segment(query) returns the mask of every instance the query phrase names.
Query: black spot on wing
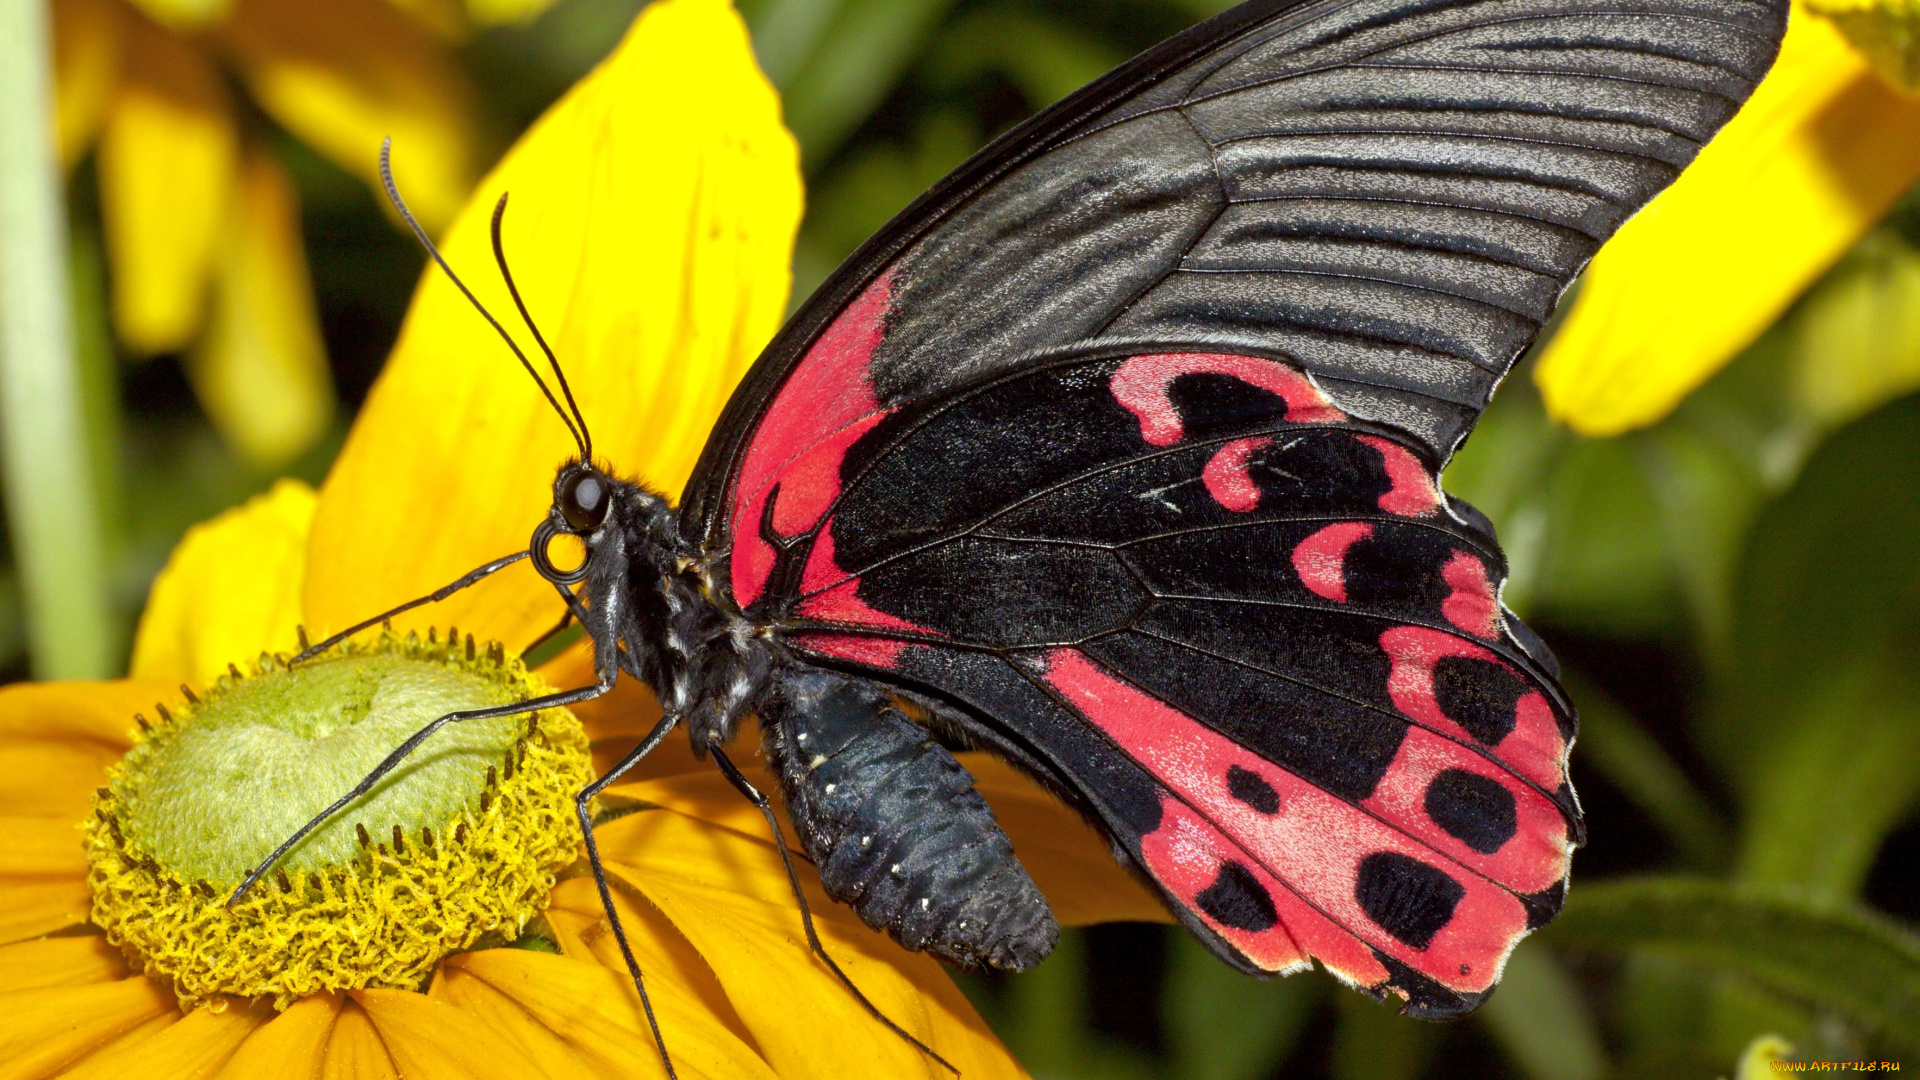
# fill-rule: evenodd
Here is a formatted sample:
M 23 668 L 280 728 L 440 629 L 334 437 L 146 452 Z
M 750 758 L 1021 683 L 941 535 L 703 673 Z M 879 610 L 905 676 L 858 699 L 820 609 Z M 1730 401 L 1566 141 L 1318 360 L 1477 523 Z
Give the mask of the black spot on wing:
M 1433 680 L 1436 700 L 1445 715 L 1456 722 L 1483 745 L 1497 746 L 1514 728 L 1517 722 L 1516 703 L 1532 689 L 1527 682 L 1502 665 L 1473 657 L 1444 657 L 1435 662 Z
M 1447 873 L 1417 859 L 1395 852 L 1377 852 L 1362 859 L 1357 876 L 1356 900 L 1369 917 L 1395 938 L 1416 949 L 1426 949 L 1435 935 L 1451 921 L 1456 907 L 1467 889 Z
M 1533 930 L 1546 926 L 1563 908 L 1569 885 L 1568 879 L 1564 879 L 1536 893 L 1521 896 L 1528 913 L 1528 929 Z
M 1229 794 L 1237 800 L 1263 814 L 1275 815 L 1280 807 L 1280 797 L 1271 785 L 1257 774 L 1238 765 L 1230 765 L 1227 776 Z
M 1215 882 L 1195 897 L 1199 909 L 1222 926 L 1252 932 L 1266 931 L 1278 922 L 1278 914 L 1271 897 L 1249 869 L 1238 862 L 1228 861 L 1223 864 Z
M 1515 798 L 1507 788 L 1490 777 L 1456 768 L 1441 771 L 1430 783 L 1424 797 L 1424 807 L 1429 817 L 1445 831 L 1475 851 L 1490 855 L 1505 845 L 1517 833 L 1517 811 Z

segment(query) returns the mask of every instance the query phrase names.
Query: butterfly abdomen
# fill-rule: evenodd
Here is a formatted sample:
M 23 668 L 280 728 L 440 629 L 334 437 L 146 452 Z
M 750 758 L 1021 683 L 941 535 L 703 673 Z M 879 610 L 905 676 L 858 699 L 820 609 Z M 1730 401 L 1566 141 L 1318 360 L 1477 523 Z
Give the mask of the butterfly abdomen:
M 970 968 L 984 966 L 1017 971 L 1033 967 L 1051 951 L 1059 936 L 1055 918 L 964 768 L 922 728 L 907 717 L 879 687 L 869 681 L 809 668 L 779 670 L 761 707 L 767 755 L 778 770 L 791 818 L 829 896 L 850 904 L 870 926 L 886 930 L 904 945 Z

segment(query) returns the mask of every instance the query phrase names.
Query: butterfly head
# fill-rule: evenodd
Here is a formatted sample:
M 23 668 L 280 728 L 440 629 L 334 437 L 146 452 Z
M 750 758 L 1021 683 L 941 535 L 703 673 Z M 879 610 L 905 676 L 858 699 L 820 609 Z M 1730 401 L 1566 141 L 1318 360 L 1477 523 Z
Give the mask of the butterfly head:
M 562 465 L 555 475 L 549 512 L 535 531 L 531 551 L 536 569 L 550 581 L 568 586 L 585 580 L 596 560 L 620 564 L 636 560 L 661 563 L 672 561 L 668 551 L 677 532 L 674 512 L 667 500 L 639 484 L 617 478 L 595 464 L 575 458 Z M 550 561 L 546 549 L 556 535 L 577 536 L 586 548 L 586 558 L 573 570 L 561 570 Z
M 553 512 L 567 527 L 570 532 L 584 537 L 596 532 L 605 521 L 614 496 L 612 480 L 591 465 L 575 462 L 562 468 L 556 478 L 554 486 Z

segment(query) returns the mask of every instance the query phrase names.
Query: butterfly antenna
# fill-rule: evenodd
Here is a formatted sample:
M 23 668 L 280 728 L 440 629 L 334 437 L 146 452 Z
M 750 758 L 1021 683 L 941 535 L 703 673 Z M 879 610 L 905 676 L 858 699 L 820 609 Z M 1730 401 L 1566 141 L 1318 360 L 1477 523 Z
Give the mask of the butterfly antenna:
M 511 336 L 469 289 L 449 265 L 415 218 L 399 193 L 390 168 L 391 137 L 383 139 L 379 160 L 379 171 L 389 200 L 434 261 L 471 304 L 493 328 L 519 361 L 565 424 L 577 445 L 585 452 L 587 445 L 581 434 L 530 361 Z
M 590 463 L 592 444 L 591 433 L 580 411 L 557 357 L 538 328 L 520 294 L 505 256 L 502 238 L 503 221 L 510 194 L 503 192 L 495 207 L 491 224 L 491 237 L 497 265 L 508 290 L 523 320 L 548 360 L 562 393 L 583 437 L 582 460 Z

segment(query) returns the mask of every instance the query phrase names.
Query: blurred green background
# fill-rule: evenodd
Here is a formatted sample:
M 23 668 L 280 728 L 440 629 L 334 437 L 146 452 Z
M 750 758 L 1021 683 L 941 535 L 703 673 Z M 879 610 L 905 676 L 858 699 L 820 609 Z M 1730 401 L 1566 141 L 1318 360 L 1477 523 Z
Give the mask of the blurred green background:
M 1756 1037 L 1779 1034 L 1805 1059 L 1920 1059 L 1920 646 L 1920 343 L 1920 198 L 1909 196 L 1766 335 L 1658 426 L 1614 439 L 1582 439 L 1548 420 L 1525 370 L 1511 378 L 1445 482 L 1497 522 L 1514 567 L 1505 597 L 1558 651 L 1583 718 L 1573 769 L 1591 829 L 1565 916 L 1517 952 L 1501 990 L 1474 1018 L 1443 1026 L 1406 1020 L 1315 973 L 1267 983 L 1237 976 L 1169 927 L 1120 925 L 1070 932 L 1056 956 L 1028 976 L 964 981 L 994 1026 L 1038 1077 L 1222 1080 L 1519 1076 L 1549 1080 L 1728 1076 Z M 1214 0 L 741 0 L 764 68 L 783 91 L 788 122 L 803 146 L 810 204 L 794 262 L 799 298 L 874 229 L 990 137 L 1141 49 L 1228 4 Z M 292 176 L 336 407 L 316 442 L 267 467 L 210 423 L 183 353 L 138 356 L 115 342 L 95 162 L 82 158 L 67 185 L 76 338 L 111 586 L 112 656 L 121 664 L 149 582 L 186 528 L 292 474 L 317 483 L 393 341 L 423 259 L 362 182 L 252 108 L 241 122 Z M 641 5 L 637 0 L 562 0 L 530 21 L 439 38 L 476 88 L 481 166 L 612 46 Z M 11 557 L 0 572 L 0 672 L 15 680 L 33 671 Z M 1809 379 L 1822 383 L 1845 407 L 1809 407 Z

